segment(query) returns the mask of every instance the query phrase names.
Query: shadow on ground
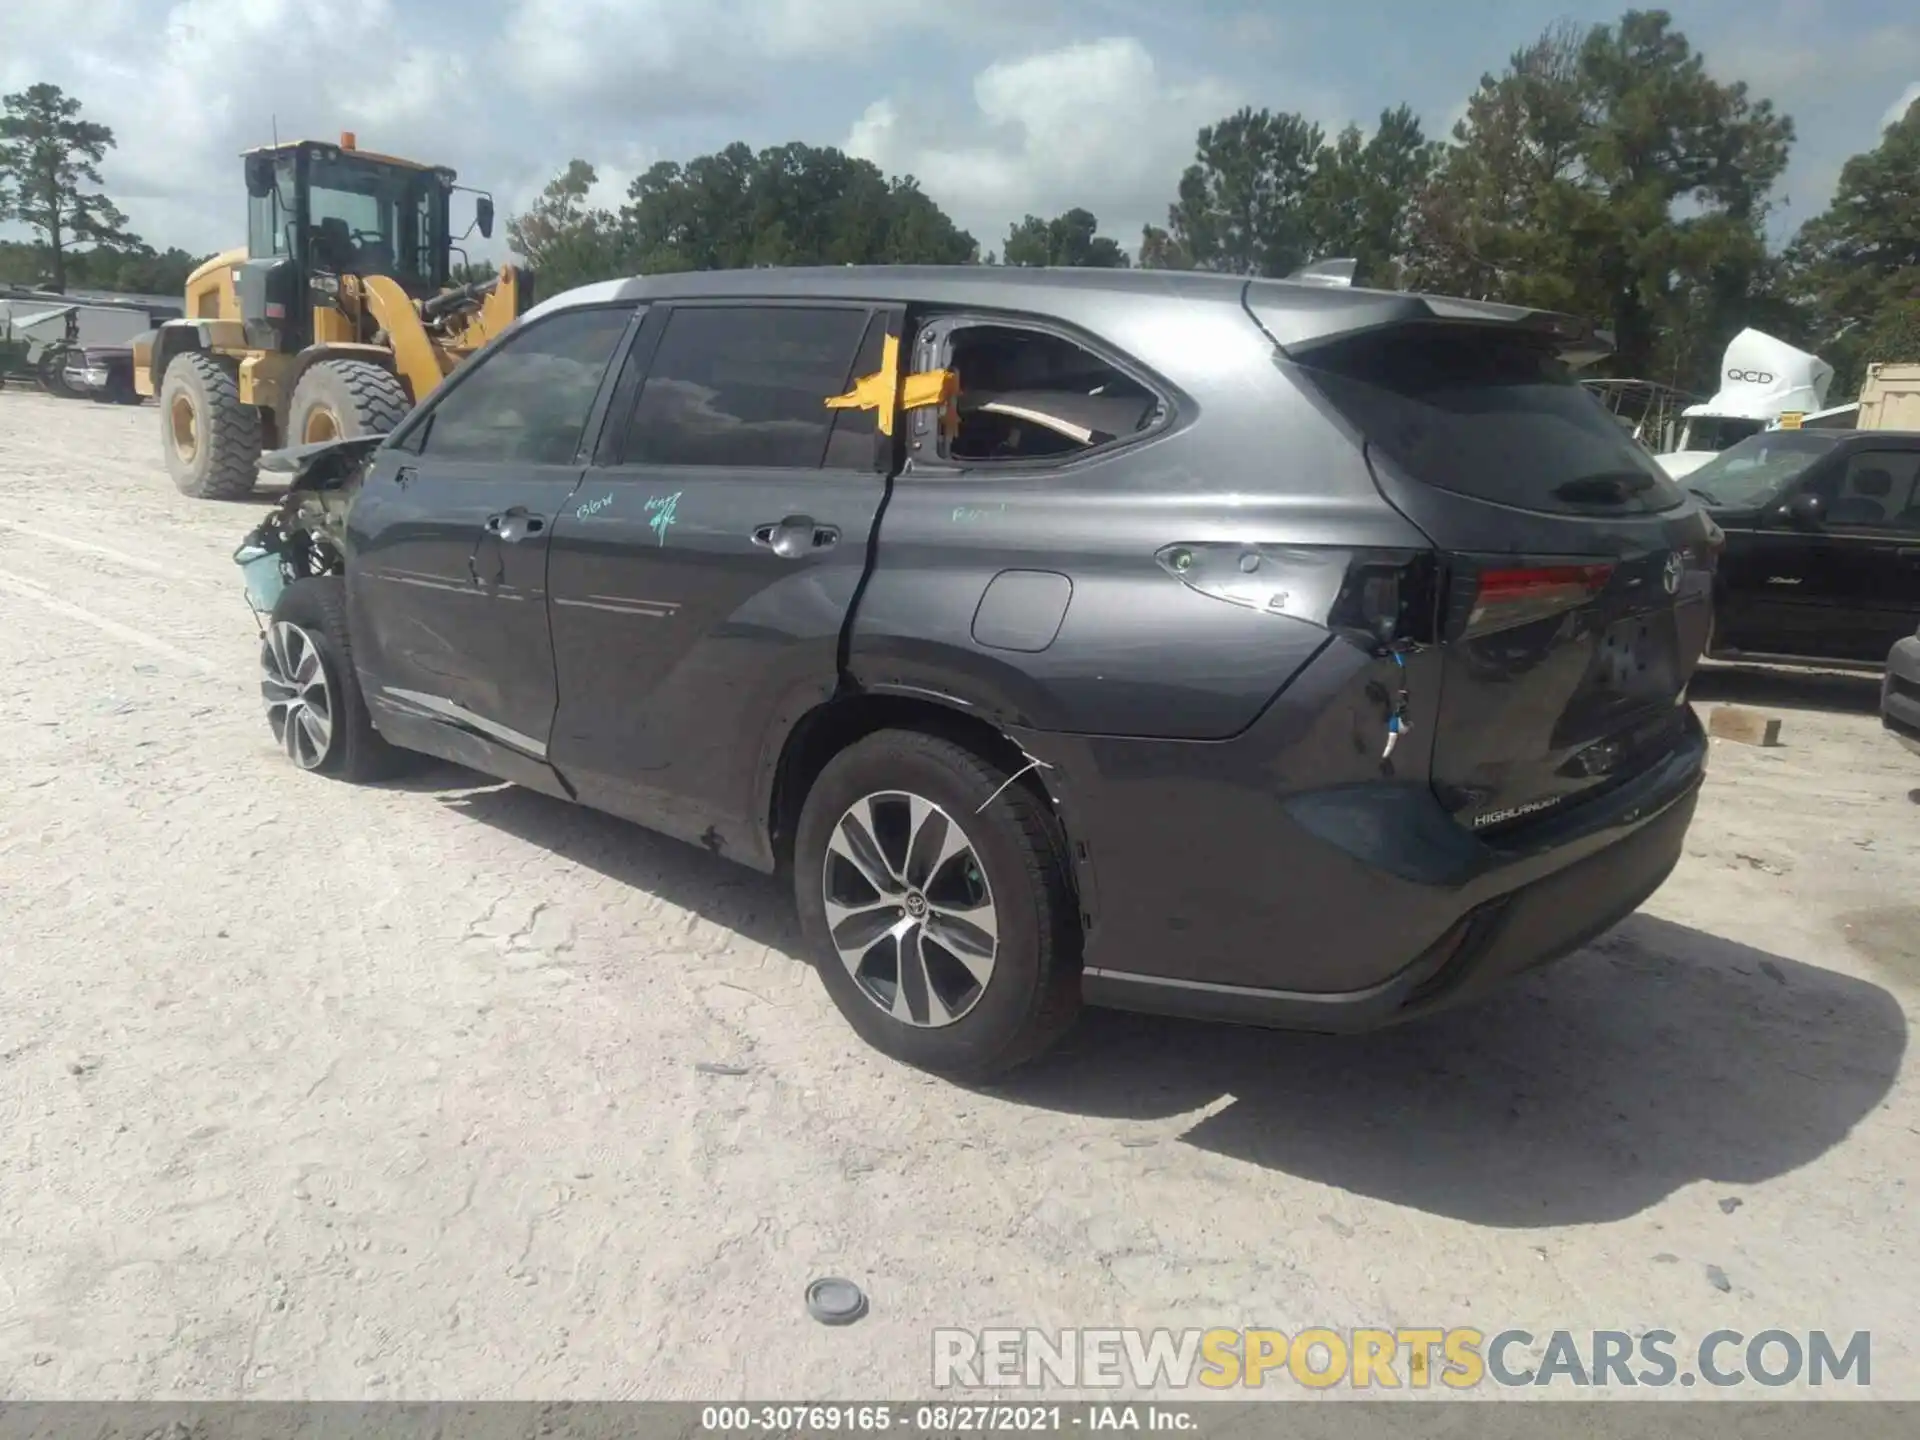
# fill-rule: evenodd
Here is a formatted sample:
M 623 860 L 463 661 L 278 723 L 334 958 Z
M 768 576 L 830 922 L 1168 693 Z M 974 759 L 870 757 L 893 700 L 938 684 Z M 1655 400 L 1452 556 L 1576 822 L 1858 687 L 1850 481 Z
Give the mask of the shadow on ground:
M 1839 1143 L 1892 1089 L 1906 1048 L 1906 1022 L 1899 1004 L 1881 988 L 1646 915 L 1635 915 L 1587 950 L 1477 1005 L 1369 1036 L 1341 1038 L 1266 1033 L 1092 1012 L 1062 1049 L 998 1089 L 1009 1100 L 1066 1111 L 1148 1121 L 1190 1114 L 1227 1097 L 1229 1103 L 1186 1130 L 1183 1143 L 1392 1203 L 1485 1225 L 1523 1227 L 1610 1221 L 1642 1211 L 1688 1183 L 1752 1184 L 1797 1169 Z
M 608 815 L 437 762 L 429 768 L 391 783 L 390 788 L 434 794 L 449 808 L 597 872 L 621 884 L 658 897 L 759 943 L 798 956 L 801 943 L 788 888 L 776 879 Z
M 1689 699 L 1701 703 L 1722 703 L 1878 715 L 1882 682 L 1878 674 L 1749 665 L 1716 664 L 1697 669 L 1688 689 Z
M 1641 1212 L 1688 1183 L 1753 1184 L 1799 1168 L 1838 1144 L 1892 1089 L 1907 1045 L 1902 1008 L 1880 987 L 1642 914 L 1635 915 L 1583 952 L 1475 1005 L 1371 1036 L 1324 1038 L 1091 1011 L 1055 1052 L 991 1091 L 1018 1105 L 1133 1121 L 1160 1121 L 1211 1110 L 1178 1137 L 1183 1144 L 1397 1204 L 1486 1225 L 1518 1228 L 1608 1221 Z M 408 783 L 464 814 L 793 956 L 801 953 L 789 895 L 778 881 L 604 815 L 442 766 Z

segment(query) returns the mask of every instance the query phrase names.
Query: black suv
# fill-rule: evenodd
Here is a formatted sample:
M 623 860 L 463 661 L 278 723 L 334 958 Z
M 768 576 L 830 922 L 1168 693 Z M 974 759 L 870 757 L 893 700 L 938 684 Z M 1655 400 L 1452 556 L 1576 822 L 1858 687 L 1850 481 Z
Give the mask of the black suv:
M 1920 626 L 1920 432 L 1805 430 L 1768 431 L 1739 442 L 1681 481 L 1708 509 L 1727 537 L 1716 580 L 1715 625 L 1709 651 L 1712 657 L 1881 666 L 1894 645 Z
M 594 286 L 547 301 L 455 375 L 391 435 L 282 454 L 294 487 L 240 554 L 265 625 L 263 686 L 273 731 L 298 766 L 353 778 L 377 774 L 401 746 L 624 816 L 765 871 L 786 870 L 824 983 L 856 1031 L 890 1055 L 951 1075 L 984 1077 L 1040 1051 L 1086 1002 L 1325 1030 L 1355 1030 L 1421 1012 L 1578 946 L 1639 905 L 1677 861 L 1707 753 L 1685 691 L 1708 633 L 1715 529 L 1569 375 L 1560 358 L 1592 341 L 1566 317 L 1469 302 L 1220 276 L 1078 271 L 849 269 L 680 274 Z

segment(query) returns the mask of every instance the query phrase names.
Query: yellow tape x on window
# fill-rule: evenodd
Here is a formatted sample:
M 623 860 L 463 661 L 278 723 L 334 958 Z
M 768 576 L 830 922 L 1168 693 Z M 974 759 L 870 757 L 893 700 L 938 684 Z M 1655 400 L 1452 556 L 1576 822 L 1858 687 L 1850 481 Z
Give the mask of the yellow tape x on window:
M 898 338 L 890 335 L 885 338 L 880 370 L 859 379 L 846 394 L 827 398 L 824 405 L 831 409 L 870 409 L 876 411 L 877 425 L 881 434 L 892 436 L 897 399 L 899 408 L 912 409 L 928 405 L 949 405 L 959 394 L 958 375 L 950 370 L 920 372 L 906 376 L 904 384 L 899 380 L 900 360 Z

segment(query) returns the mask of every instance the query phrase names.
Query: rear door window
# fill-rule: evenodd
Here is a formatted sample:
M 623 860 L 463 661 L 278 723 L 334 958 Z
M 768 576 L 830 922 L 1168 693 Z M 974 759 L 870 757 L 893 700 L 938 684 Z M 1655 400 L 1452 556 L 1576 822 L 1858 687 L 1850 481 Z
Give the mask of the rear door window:
M 1885 450 L 1862 450 L 1850 455 L 1837 495 L 1830 500 L 1826 521 L 1828 525 L 1901 530 L 1920 529 L 1920 506 L 1916 505 L 1916 470 L 1920 468 L 1920 452 Z
M 836 439 L 832 462 L 867 469 L 874 465 L 872 413 L 827 409 L 826 399 L 845 393 L 855 377 L 858 361 L 878 354 L 885 335 L 870 307 L 683 305 L 669 311 L 615 463 L 630 465 L 819 469 L 828 458 L 829 439 Z
M 1330 343 L 1300 356 L 1300 363 L 1315 384 L 1368 442 L 1414 480 L 1448 491 L 1530 511 L 1569 514 L 1653 513 L 1678 506 L 1684 493 L 1544 345 L 1503 334 L 1435 327 L 1397 329 Z

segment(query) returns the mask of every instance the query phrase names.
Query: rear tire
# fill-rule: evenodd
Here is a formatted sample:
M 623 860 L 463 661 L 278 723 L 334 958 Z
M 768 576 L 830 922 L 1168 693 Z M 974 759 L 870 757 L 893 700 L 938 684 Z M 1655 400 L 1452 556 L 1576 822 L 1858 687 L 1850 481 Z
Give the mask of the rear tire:
M 794 858 L 796 909 L 823 983 L 847 1021 L 871 1046 L 904 1063 L 958 1080 L 987 1081 L 1039 1055 L 1070 1027 L 1079 1007 L 1080 943 L 1077 910 L 1045 801 L 1001 766 L 949 741 L 913 731 L 887 730 L 862 738 L 827 764 L 807 795 L 796 832 Z
M 399 379 L 373 362 L 354 360 L 328 360 L 315 363 L 301 377 L 294 390 L 286 428 L 288 446 L 391 433 L 411 407 L 411 400 Z
M 163 447 L 170 475 L 180 492 L 198 499 L 235 500 L 247 498 L 255 488 L 262 443 L 258 410 L 240 403 L 236 367 L 199 351 L 177 355 L 166 367 L 159 392 Z
M 337 575 L 296 580 L 281 593 L 269 618 L 261 650 L 261 689 L 275 741 L 297 768 L 360 784 L 390 777 L 405 768 L 409 754 L 388 744 L 373 727 L 354 666 L 347 623 L 345 581 Z

